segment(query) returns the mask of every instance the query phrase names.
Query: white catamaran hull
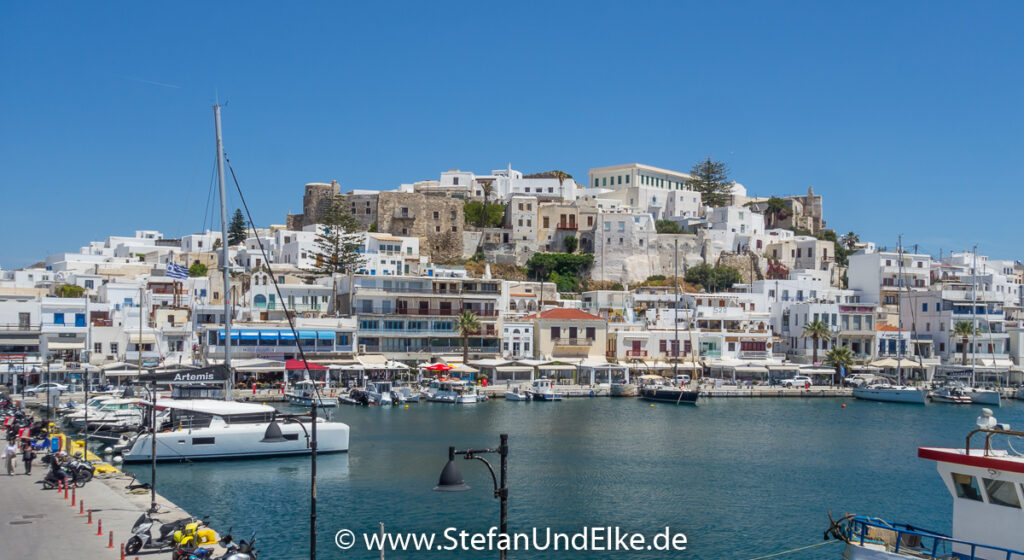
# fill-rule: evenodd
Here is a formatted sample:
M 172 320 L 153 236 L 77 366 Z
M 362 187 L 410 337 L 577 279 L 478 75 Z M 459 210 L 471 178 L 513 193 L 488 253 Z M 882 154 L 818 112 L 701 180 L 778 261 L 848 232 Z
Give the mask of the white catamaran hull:
M 254 423 L 161 432 L 157 434 L 156 451 L 156 461 L 171 461 L 242 458 L 294 455 L 310 454 L 303 428 L 293 423 L 278 423 L 287 442 L 260 442 L 265 436 L 268 423 Z M 343 452 L 349 449 L 349 426 L 343 423 L 319 421 L 317 425 L 318 453 Z M 151 461 L 151 434 L 140 434 L 131 447 L 123 456 L 125 463 Z M 305 422 L 306 430 L 311 427 Z
M 926 404 L 926 393 L 918 389 L 902 387 L 898 388 L 858 387 L 853 390 L 854 397 L 865 400 L 900 403 L 919 404 Z

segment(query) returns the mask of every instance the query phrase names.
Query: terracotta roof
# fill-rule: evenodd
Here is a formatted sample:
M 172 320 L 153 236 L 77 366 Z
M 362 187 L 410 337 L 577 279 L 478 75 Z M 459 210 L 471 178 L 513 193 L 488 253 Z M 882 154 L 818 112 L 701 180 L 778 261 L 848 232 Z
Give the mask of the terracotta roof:
M 878 325 L 877 326 L 877 331 L 882 331 L 895 332 L 899 330 L 899 328 L 898 327 L 885 324 L 880 324 Z
M 544 311 L 539 314 L 533 314 L 524 318 L 529 319 L 539 318 L 544 319 L 567 320 L 605 320 L 601 317 L 597 316 L 576 309 L 566 308 L 557 308 Z

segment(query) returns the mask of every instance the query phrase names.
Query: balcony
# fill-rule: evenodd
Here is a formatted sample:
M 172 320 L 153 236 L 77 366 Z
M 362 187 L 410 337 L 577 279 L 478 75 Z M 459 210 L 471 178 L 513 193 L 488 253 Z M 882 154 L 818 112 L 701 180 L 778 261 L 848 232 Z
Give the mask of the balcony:
M 647 350 L 626 350 L 626 357 L 634 357 L 638 358 L 647 357 Z
M 405 316 L 456 316 L 460 314 L 464 311 L 470 311 L 480 317 L 494 317 L 498 316 L 498 311 L 491 309 L 451 308 L 398 308 L 394 310 L 379 308 L 371 308 L 370 312 L 362 309 L 361 313 L 378 314 L 395 314 Z
M 568 347 L 589 347 L 594 343 L 594 339 L 578 338 L 556 338 L 551 340 L 555 346 Z
M 556 226 L 556 230 L 565 230 L 574 231 L 578 230 L 578 224 L 571 222 L 559 222 Z
M 764 359 L 772 357 L 772 353 L 766 350 L 764 351 L 739 351 L 739 357 L 745 359 Z
M 38 333 L 42 329 L 40 324 L 33 325 L 29 323 L 6 323 L 4 324 L 0 324 L 0 331 L 12 331 L 33 332 Z

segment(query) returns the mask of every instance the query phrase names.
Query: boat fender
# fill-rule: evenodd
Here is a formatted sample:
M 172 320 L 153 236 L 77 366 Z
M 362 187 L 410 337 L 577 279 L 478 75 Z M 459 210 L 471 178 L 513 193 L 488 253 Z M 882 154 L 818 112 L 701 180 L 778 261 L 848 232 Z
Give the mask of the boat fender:
M 595 395 L 595 393 L 592 389 L 589 393 L 589 397 L 594 397 Z

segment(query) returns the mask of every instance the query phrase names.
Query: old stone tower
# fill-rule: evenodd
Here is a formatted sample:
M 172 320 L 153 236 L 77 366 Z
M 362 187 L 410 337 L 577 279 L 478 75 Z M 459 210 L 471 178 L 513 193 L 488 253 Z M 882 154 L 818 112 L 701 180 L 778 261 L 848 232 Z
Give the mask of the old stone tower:
M 291 230 L 299 230 L 308 225 L 315 224 L 327 211 L 333 197 L 340 194 L 340 186 L 337 180 L 332 180 L 330 184 L 324 183 L 306 183 L 303 199 L 303 214 L 287 215 L 287 228 Z

